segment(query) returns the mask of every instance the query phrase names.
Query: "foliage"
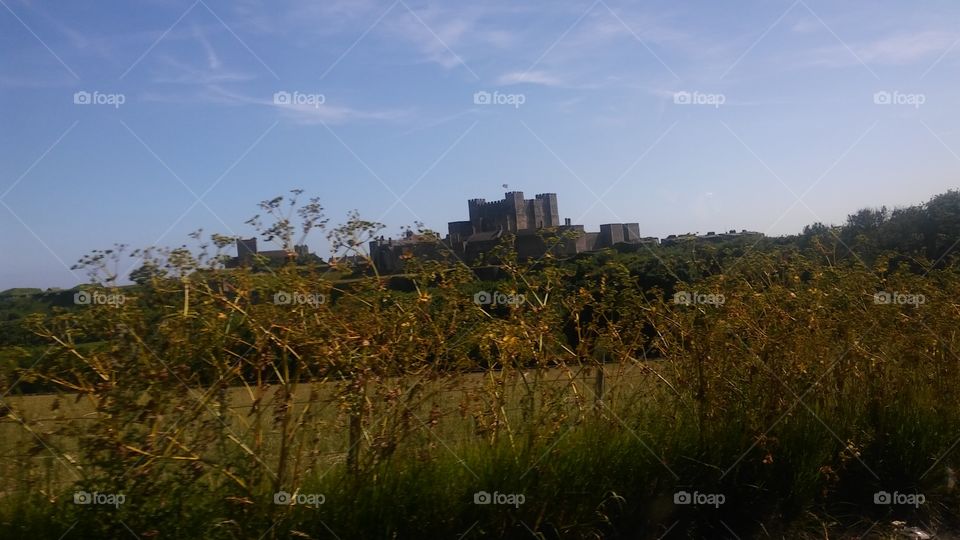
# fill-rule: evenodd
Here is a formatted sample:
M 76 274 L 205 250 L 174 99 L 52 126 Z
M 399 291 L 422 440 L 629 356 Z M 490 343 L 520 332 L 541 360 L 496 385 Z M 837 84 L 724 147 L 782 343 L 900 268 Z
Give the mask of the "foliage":
M 408 260 L 404 278 L 410 286 L 399 291 L 373 269 L 347 281 L 331 281 L 323 268 L 287 264 L 266 272 L 221 269 L 223 238 L 193 236 L 199 247 L 133 252 L 150 270 L 139 287 L 117 289 L 115 271 L 122 249 L 97 253 L 83 263 L 98 284 L 88 291 L 121 296 L 124 301 L 31 315 L 25 323 L 50 351 L 32 365 L 19 358 L 17 376 L 58 390 L 45 410 L 30 409 L 25 398 L 4 400 L 6 418 L 32 443 L 14 447 L 16 479 L 0 512 L 0 523 L 12 538 L 60 534 L 74 523 L 73 537 L 159 536 L 192 538 L 529 536 L 531 531 L 548 538 L 715 536 L 864 534 L 865 522 L 903 520 L 950 528 L 957 520 L 952 451 L 960 428 L 960 360 L 957 356 L 960 273 L 926 254 L 885 253 L 877 235 L 902 219 L 882 211 L 859 214 L 835 236 L 872 250 L 868 261 L 836 254 L 831 227 L 810 227 L 801 241 L 679 246 L 650 253 L 605 252 L 591 258 L 520 260 L 505 246 L 494 254 L 502 280 L 478 282 L 473 269 L 453 260 Z M 328 233 L 337 253 L 353 256 L 381 227 L 354 214 Z M 290 239 L 296 208 L 275 198 L 263 210 L 280 220 L 266 234 Z M 74 505 L 74 490 L 124 494 L 128 502 L 116 508 Z M 874 505 L 875 492 L 924 493 L 927 503 L 915 507 Z M 476 491 L 524 494 L 526 503 L 512 507 L 473 504 Z M 677 491 L 724 494 L 723 507 L 673 504 Z M 278 492 L 325 495 L 321 508 L 272 503 Z M 318 204 L 313 200 L 301 230 L 327 232 Z M 930 215 L 951 216 L 949 199 L 927 205 Z M 68 421 L 67 402 L 83 407 L 84 421 Z

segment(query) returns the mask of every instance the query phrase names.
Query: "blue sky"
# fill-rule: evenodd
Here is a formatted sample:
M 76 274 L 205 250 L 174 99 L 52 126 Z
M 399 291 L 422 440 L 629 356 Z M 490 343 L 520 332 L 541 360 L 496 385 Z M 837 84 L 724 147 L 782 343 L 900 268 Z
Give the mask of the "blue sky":
M 467 198 L 497 199 L 509 190 L 558 193 L 560 213 L 595 231 L 600 223 L 637 220 L 644 235 L 747 228 L 773 234 L 793 234 L 812 221 L 838 222 L 863 206 L 914 204 L 956 186 L 960 161 L 958 70 L 960 63 L 960 5 L 953 1 L 903 2 L 754 1 L 730 2 L 649 1 L 422 2 L 417 0 L 237 1 L 51 2 L 0 0 L 0 289 L 15 286 L 73 286 L 85 278 L 67 268 L 88 251 L 122 242 L 136 247 L 183 244 L 193 229 L 247 236 L 257 202 L 298 187 L 320 197 L 332 222 L 342 221 L 350 209 L 387 224 L 391 235 L 417 220 L 445 233 L 447 221 L 465 219 Z M 328 242 L 318 234 L 308 244 L 325 255 Z

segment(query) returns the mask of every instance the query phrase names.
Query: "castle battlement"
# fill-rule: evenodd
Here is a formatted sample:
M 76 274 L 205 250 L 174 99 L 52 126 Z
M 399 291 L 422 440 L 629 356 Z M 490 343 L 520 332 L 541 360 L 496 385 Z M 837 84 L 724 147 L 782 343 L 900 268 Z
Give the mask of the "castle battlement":
M 498 231 L 515 232 L 560 226 L 555 194 L 537 194 L 534 199 L 525 199 L 522 191 L 505 192 L 503 199 L 495 201 L 477 198 L 468 200 L 469 218 L 469 233 L 492 232 Z M 456 229 L 458 235 L 463 236 L 467 230 L 467 226 L 461 221 L 450 230 Z
M 428 242 L 421 238 L 409 238 L 393 242 L 380 239 L 370 242 L 370 253 L 377 267 L 384 271 L 398 271 L 402 266 L 402 259 L 413 256 L 440 258 L 440 252 L 444 249 L 451 251 L 463 260 L 470 261 L 481 259 L 498 245 L 506 235 L 514 236 L 518 257 L 525 258 L 544 256 L 548 249 L 560 256 L 593 251 L 621 244 L 639 244 L 650 241 L 640 237 L 639 225 L 635 223 L 603 224 L 600 232 L 586 232 L 583 225 L 572 225 L 568 219 L 562 224 L 559 216 L 556 193 L 538 193 L 531 199 L 525 199 L 522 191 L 505 192 L 503 199 L 491 201 L 481 198 L 468 199 L 469 220 L 448 222 L 448 236 L 440 242 L 432 241 Z M 574 235 L 564 240 L 559 244 L 549 248 L 542 237 L 561 233 Z
M 370 255 L 381 272 L 397 272 L 403 269 L 403 260 L 412 257 L 445 260 L 450 253 L 465 262 L 490 261 L 490 256 L 505 240 L 511 239 L 519 259 L 540 258 L 550 253 L 556 256 L 568 256 L 611 248 L 623 251 L 637 251 L 658 245 L 669 246 L 688 241 L 716 242 L 743 237 L 762 236 L 762 233 L 743 230 L 739 233 L 734 230 L 719 233 L 675 235 L 662 239 L 641 236 L 639 223 L 605 223 L 600 225 L 598 233 L 586 231 L 584 225 L 572 224 L 568 217 L 561 223 L 557 207 L 557 195 L 553 193 L 537 193 L 533 199 L 524 199 L 522 191 L 506 192 L 503 199 L 494 201 L 478 198 L 468 200 L 469 220 L 448 222 L 448 235 L 443 239 L 408 235 L 403 239 L 393 241 L 380 238 L 370 243 Z M 238 250 L 256 251 L 255 243 L 241 246 L 238 242 Z M 546 242 L 546 238 L 553 238 L 556 243 Z

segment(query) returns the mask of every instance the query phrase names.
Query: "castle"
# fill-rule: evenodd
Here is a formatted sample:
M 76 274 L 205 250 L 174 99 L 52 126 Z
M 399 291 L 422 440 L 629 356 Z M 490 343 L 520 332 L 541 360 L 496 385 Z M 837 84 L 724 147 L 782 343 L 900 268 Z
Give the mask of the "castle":
M 293 251 L 279 250 L 274 250 L 258 251 L 257 244 L 257 239 L 255 237 L 247 239 L 237 238 L 236 240 L 237 256 L 228 260 L 225 265 L 228 268 L 235 268 L 243 266 L 250 266 L 254 261 L 257 256 L 266 258 L 268 264 L 280 264 L 292 260 L 303 260 L 311 255 L 306 245 L 295 245 Z
M 469 220 L 448 222 L 448 235 L 443 239 L 414 234 L 410 231 L 401 239 L 377 238 L 369 244 L 371 257 L 380 272 L 393 272 L 400 269 L 402 259 L 408 257 L 435 257 L 442 248 L 451 251 L 464 261 L 471 262 L 481 259 L 499 245 L 505 235 L 512 235 L 517 255 L 522 259 L 541 257 L 549 250 L 556 256 L 568 256 L 623 244 L 658 243 L 657 238 L 640 238 L 639 223 L 615 223 L 600 225 L 600 232 L 586 232 L 583 225 L 572 225 L 568 217 L 561 225 L 556 193 L 537 194 L 533 199 L 525 199 L 522 191 L 507 192 L 503 200 L 489 202 L 484 199 L 472 199 L 468 201 Z M 551 247 L 549 240 L 551 236 L 557 243 Z
M 560 222 L 556 193 L 537 194 L 533 199 L 525 199 L 522 192 L 506 192 L 502 200 L 488 202 L 484 199 L 468 199 L 468 220 L 448 222 L 448 235 L 443 238 L 436 234 L 417 234 L 409 230 L 400 239 L 386 239 L 382 235 L 369 243 L 369 255 L 380 273 L 394 273 L 401 270 L 403 260 L 408 258 L 439 259 L 450 253 L 461 260 L 470 263 L 482 260 L 502 243 L 505 237 L 512 237 L 515 251 L 520 259 L 539 258 L 548 253 L 563 257 L 615 247 L 635 251 L 649 245 L 676 246 L 692 241 L 720 242 L 744 236 L 759 237 L 762 233 L 748 231 L 719 233 L 671 235 L 661 240 L 655 237 L 640 237 L 639 223 L 617 223 L 601 224 L 599 232 L 587 232 L 583 225 L 571 224 L 569 217 Z M 304 245 L 295 245 L 292 251 L 280 250 L 258 251 L 256 238 L 242 239 L 236 239 L 237 256 L 225 262 L 228 268 L 251 266 L 258 256 L 264 258 L 269 266 L 288 262 L 321 261 Z M 361 263 L 355 255 L 353 264 Z
M 484 199 L 472 199 L 468 201 L 469 221 L 449 222 L 448 229 L 450 237 L 466 238 L 475 233 L 503 230 L 514 233 L 523 230 L 560 227 L 556 194 L 537 194 L 533 200 L 524 200 L 522 192 L 506 192 L 504 200 L 488 202 Z

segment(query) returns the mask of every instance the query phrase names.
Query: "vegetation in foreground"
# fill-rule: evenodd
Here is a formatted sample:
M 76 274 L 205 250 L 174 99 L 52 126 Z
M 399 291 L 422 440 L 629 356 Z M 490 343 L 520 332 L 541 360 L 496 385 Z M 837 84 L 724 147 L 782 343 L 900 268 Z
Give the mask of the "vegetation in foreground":
M 110 263 L 118 253 L 102 253 L 83 262 L 99 285 L 84 308 L 29 315 L 24 322 L 43 351 L 7 348 L 18 369 L 6 377 L 58 393 L 42 411 L 28 406 L 28 398 L 3 398 L 11 444 L 3 449 L 5 478 L 0 523 L 5 537 L 267 538 L 543 537 L 548 538 L 768 537 L 885 537 L 916 527 L 931 532 L 957 530 L 956 447 L 960 435 L 959 272 L 944 246 L 952 230 L 915 213 L 907 216 L 928 228 L 903 234 L 919 244 L 890 254 L 876 240 L 892 220 L 884 214 L 865 225 L 856 214 L 845 228 L 814 227 L 796 242 L 695 249 L 679 264 L 668 255 L 659 262 L 672 279 L 652 284 L 638 256 L 610 253 L 585 261 L 518 261 L 507 251 L 496 254 L 505 279 L 484 284 L 457 261 L 409 261 L 407 290 L 394 290 L 374 272 L 343 283 L 326 279 L 324 269 L 287 266 L 260 273 L 218 270 L 218 250 L 228 243 L 214 235 L 211 249 L 137 253 L 153 271 L 139 289 L 116 289 Z M 315 200 L 300 209 L 297 231 L 282 198 L 263 205 L 281 218 L 263 233 L 289 242 L 326 224 Z M 329 233 L 338 251 L 355 251 L 379 226 L 354 217 Z M 960 216 L 957 198 L 949 193 L 934 206 L 941 224 Z M 70 420 L 82 402 L 84 421 Z M 461 389 L 467 372 L 477 383 Z

